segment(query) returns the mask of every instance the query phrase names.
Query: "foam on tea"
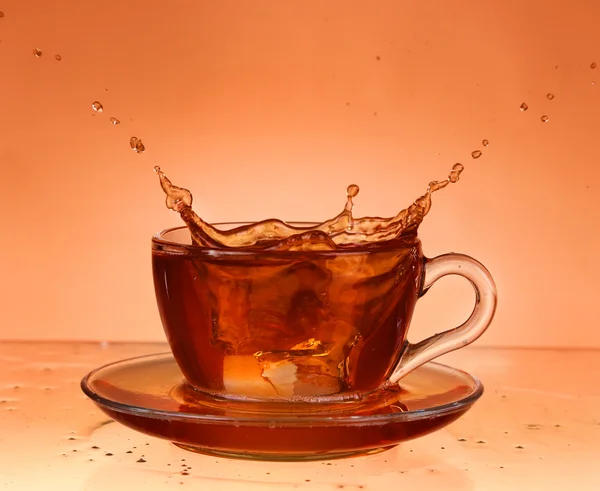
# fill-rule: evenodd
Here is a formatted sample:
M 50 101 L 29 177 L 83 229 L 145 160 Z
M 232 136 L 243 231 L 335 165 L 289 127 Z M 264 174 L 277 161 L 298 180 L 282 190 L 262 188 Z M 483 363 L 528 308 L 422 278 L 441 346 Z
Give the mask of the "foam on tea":
M 188 379 L 219 394 L 258 398 L 262 397 L 292 399 L 296 397 L 326 398 L 336 394 L 351 398 L 378 388 L 383 376 L 390 368 L 417 298 L 422 264 L 415 253 L 417 228 L 431 208 L 431 194 L 458 180 L 463 166 L 456 163 L 446 180 L 430 182 L 426 192 L 410 206 L 391 218 L 353 218 L 353 201 L 360 189 L 355 185 L 348 186 L 346 203 L 342 212 L 333 218 L 312 226 L 296 226 L 277 219 L 270 219 L 228 230 L 220 230 L 204 221 L 192 209 L 192 195 L 188 190 L 174 185 L 159 168 L 155 168 L 166 196 L 166 207 L 179 213 L 189 229 L 194 244 L 200 247 L 249 253 L 242 262 L 229 255 L 220 258 L 192 252 L 174 255 L 155 253 L 153 259 L 160 308 L 166 322 L 173 325 L 168 334 L 172 350 L 178 359 L 186 359 L 199 370 L 185 374 Z M 276 251 L 298 251 L 298 255 L 279 260 Z M 318 255 L 320 251 L 356 251 L 356 254 Z M 252 258 L 266 251 L 276 252 L 256 263 Z M 379 247 L 397 239 L 399 246 L 391 248 Z M 391 291 L 402 292 L 403 297 L 392 300 Z M 398 301 L 398 316 L 391 315 Z M 205 339 L 210 339 L 210 347 L 205 346 Z
M 391 218 L 367 217 L 353 218 L 353 199 L 359 193 L 359 187 L 353 184 L 347 187 L 347 200 L 343 211 L 334 218 L 313 226 L 295 226 L 278 219 L 269 219 L 225 231 L 217 229 L 200 218 L 192 209 L 193 197 L 189 190 L 173 185 L 159 167 L 154 167 L 166 196 L 166 204 L 168 208 L 179 213 L 189 229 L 194 244 L 202 247 L 221 248 L 277 250 L 281 251 L 306 250 L 333 250 L 351 247 L 372 245 L 410 235 L 416 235 L 417 229 L 424 217 L 430 211 L 432 193 L 458 181 L 463 168 L 462 164 L 458 163 L 453 166 L 447 180 L 430 182 L 426 192 L 410 206 Z

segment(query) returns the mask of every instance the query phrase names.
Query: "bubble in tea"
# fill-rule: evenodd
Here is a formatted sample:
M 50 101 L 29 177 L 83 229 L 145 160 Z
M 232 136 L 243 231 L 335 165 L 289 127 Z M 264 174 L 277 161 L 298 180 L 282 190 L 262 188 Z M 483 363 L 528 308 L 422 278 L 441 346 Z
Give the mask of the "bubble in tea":
M 546 95 L 547 99 L 552 100 L 553 100 L 555 96 L 553 95 L 555 94 L 549 93 Z
M 62 56 L 60 54 L 56 54 L 58 55 L 55 55 L 55 59 L 56 61 L 60 61 L 62 60 Z

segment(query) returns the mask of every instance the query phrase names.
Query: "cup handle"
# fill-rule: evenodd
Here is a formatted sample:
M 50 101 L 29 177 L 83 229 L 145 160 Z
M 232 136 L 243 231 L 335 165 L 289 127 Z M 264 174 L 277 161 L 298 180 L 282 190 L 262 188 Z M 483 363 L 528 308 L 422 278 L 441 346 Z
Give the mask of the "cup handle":
M 497 301 L 496 287 L 493 279 L 485 267 L 473 258 L 462 254 L 450 253 L 431 259 L 425 259 L 424 278 L 419 298 L 426 293 L 436 280 L 444 276 L 454 274 L 462 276 L 471 282 L 475 291 L 475 307 L 469 318 L 459 327 L 435 334 L 415 344 L 405 342 L 398 364 L 389 378 L 389 382 L 396 383 L 410 372 L 425 363 L 448 352 L 461 348 L 470 344 L 480 337 L 490 324 L 495 312 Z

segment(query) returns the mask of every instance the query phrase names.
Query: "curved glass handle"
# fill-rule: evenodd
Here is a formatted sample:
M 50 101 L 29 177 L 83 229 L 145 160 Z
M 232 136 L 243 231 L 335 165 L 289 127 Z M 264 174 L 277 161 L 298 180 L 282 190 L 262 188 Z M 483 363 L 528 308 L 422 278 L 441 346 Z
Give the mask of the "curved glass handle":
M 462 276 L 469 280 L 474 287 L 476 298 L 474 310 L 466 322 L 456 328 L 436 334 L 415 344 L 406 342 L 398 364 L 389 379 L 390 382 L 395 383 L 417 367 L 441 355 L 468 345 L 480 337 L 490 324 L 495 312 L 497 301 L 496 287 L 493 278 L 483 265 L 471 257 L 461 254 L 450 253 L 431 259 L 426 259 L 424 281 L 420 297 L 426 293 L 436 280 L 444 276 L 454 274 Z

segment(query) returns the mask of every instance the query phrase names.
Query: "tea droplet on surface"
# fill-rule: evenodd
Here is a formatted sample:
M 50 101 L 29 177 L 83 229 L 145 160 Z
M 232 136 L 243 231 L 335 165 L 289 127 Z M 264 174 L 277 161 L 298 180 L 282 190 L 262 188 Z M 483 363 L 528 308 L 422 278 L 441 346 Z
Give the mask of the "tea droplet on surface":
M 524 112 L 524 111 L 528 110 L 528 106 L 524 101 L 520 106 L 520 110 Z
M 94 111 L 101 113 L 103 112 L 103 108 L 102 104 L 98 101 L 94 101 L 92 104 L 92 107 Z
M 482 151 L 478 150 L 476 150 L 472 152 L 471 155 L 473 159 L 477 159 L 481 157 L 482 153 Z
M 544 123 L 548 122 L 549 118 L 547 115 L 542 115 L 544 116 L 540 116 L 542 117 L 540 118 L 543 123 Z
M 594 61 L 593 63 L 591 63 L 590 67 L 591 69 L 595 69 L 597 65 Z
M 145 147 L 141 139 L 138 138 L 134 136 L 130 138 L 130 146 L 135 152 L 140 154 L 144 152 L 145 151 Z
M 111 116 L 110 121 L 113 125 L 117 125 L 120 124 L 120 120 L 116 119 L 118 118 L 112 117 Z
M 489 140 L 485 139 L 483 141 L 482 139 L 482 144 L 485 148 L 486 147 L 489 145 Z
M 56 62 L 57 61 L 61 61 L 62 59 L 61 55 L 59 54 L 55 55 Z
M 555 96 L 553 95 L 555 94 L 549 93 L 546 95 L 547 99 L 551 100 L 554 99 Z
M 43 54 L 41 50 L 37 48 L 34 48 L 33 51 L 34 56 L 38 57 L 38 58 L 42 56 L 42 54 Z

